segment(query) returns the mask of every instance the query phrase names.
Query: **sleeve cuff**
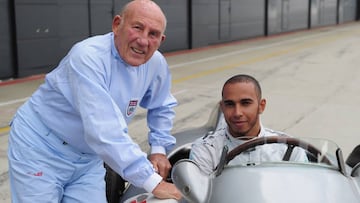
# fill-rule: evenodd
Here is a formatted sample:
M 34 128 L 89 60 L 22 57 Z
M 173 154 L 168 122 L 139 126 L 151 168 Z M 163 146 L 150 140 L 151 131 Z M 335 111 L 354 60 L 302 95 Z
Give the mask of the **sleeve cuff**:
M 144 182 L 143 187 L 147 192 L 152 193 L 152 192 L 158 184 L 162 181 L 162 177 L 159 174 L 155 173 L 152 175 Z
M 166 149 L 164 147 L 160 146 L 152 146 L 151 149 L 151 154 L 157 154 L 155 153 L 165 154 L 166 156 Z

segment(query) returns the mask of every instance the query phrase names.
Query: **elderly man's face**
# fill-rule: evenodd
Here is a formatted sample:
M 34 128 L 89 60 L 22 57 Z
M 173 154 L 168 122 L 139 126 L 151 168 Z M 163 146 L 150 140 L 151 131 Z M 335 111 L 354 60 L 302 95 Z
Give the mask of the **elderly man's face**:
M 164 35 L 166 19 L 164 15 L 159 8 L 151 4 L 134 3 L 134 4 L 130 6 L 123 16 L 116 15 L 113 21 L 113 29 L 115 40 L 115 45 L 120 55 L 125 62 L 133 66 L 138 66 L 148 61 L 156 50 L 160 47 L 161 42 L 165 40 L 165 35 Z

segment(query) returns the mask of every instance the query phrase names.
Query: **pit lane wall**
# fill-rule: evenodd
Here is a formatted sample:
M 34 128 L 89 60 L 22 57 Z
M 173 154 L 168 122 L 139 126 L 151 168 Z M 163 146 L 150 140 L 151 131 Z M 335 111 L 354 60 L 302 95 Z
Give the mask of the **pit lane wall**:
M 255 37 L 272 35 L 297 30 L 310 29 L 322 26 L 329 26 L 359 20 L 359 0 L 153 0 L 161 6 L 168 19 L 167 32 L 166 30 L 167 39 L 159 51 L 168 52 L 195 48 L 227 42 Z M 111 23 L 113 17 L 128 0 L 0 0 L 0 79 L 17 78 L 51 71 L 74 43 L 87 37 L 105 33 L 111 31 Z

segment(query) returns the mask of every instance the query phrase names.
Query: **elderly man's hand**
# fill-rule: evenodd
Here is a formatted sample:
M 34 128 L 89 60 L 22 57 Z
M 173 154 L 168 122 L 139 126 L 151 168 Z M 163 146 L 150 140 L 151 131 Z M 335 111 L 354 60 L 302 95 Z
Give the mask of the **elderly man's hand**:
M 174 199 L 179 200 L 183 197 L 182 196 L 180 192 L 175 186 L 174 184 L 168 183 L 164 181 L 161 181 L 155 188 L 152 193 L 153 193 L 154 196 L 160 199 Z
M 149 157 L 150 162 L 152 163 L 154 167 L 156 172 L 165 179 L 168 177 L 169 172 L 171 168 L 171 165 L 169 161 L 166 156 L 167 155 L 161 154 L 151 154 Z

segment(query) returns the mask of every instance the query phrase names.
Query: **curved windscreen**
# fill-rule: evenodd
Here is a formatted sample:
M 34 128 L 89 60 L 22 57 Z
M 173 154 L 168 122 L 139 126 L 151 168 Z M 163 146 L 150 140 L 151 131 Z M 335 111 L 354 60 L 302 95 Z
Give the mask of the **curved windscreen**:
M 299 138 L 284 136 L 274 136 L 270 137 L 264 137 L 248 139 L 247 140 L 243 138 L 239 140 L 236 146 L 229 146 L 229 152 L 227 158 L 228 165 L 254 165 L 272 162 L 295 163 L 314 164 L 318 164 L 338 169 L 338 155 L 339 147 L 333 142 L 329 140 L 314 138 Z

